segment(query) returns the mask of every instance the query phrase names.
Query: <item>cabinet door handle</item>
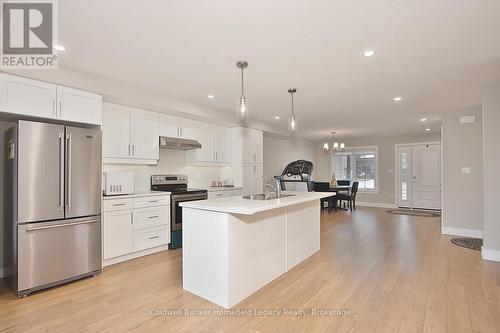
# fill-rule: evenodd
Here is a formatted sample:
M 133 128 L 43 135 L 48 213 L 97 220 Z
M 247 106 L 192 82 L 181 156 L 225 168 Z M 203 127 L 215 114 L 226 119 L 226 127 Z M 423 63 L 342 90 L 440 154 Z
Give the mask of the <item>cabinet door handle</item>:
M 53 116 L 56 117 L 57 117 L 57 112 L 55 106 L 55 100 L 52 101 L 53 103 L 52 102 L 53 106 Z
M 132 145 L 132 155 L 135 156 L 135 145 Z
M 129 143 L 128 148 L 128 154 L 130 157 L 131 153 L 131 146 Z
M 59 101 L 59 117 L 63 116 L 62 115 L 62 101 Z
M 153 216 L 148 217 L 148 219 L 155 219 L 160 217 L 157 215 Z
M 160 201 L 158 200 L 151 200 L 147 202 L 151 203 L 156 203 Z
M 154 239 L 159 238 L 158 234 L 157 236 L 149 237 L 149 240 L 153 240 Z
M 121 204 L 113 204 L 114 207 L 122 206 L 126 206 L 125 205 L 124 203 L 119 203 Z

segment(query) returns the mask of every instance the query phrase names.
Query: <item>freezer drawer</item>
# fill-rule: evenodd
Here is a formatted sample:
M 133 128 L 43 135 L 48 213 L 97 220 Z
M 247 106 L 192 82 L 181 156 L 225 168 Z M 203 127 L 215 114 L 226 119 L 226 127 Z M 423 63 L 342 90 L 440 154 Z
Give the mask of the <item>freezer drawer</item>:
M 56 284 L 101 269 L 101 220 L 100 216 L 86 218 L 19 225 L 18 230 L 18 294 L 31 289 L 37 289 L 43 286 Z

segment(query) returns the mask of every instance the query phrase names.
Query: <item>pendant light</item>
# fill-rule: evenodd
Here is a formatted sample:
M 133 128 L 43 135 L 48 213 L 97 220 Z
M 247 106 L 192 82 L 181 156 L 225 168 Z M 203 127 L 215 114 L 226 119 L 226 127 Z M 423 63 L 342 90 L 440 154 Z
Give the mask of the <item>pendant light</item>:
M 340 143 L 336 141 L 335 140 L 335 136 L 336 132 L 334 131 L 331 132 L 333 139 L 332 145 L 331 148 L 328 142 L 326 142 L 324 143 L 323 148 L 325 152 L 334 152 L 341 151 L 345 150 L 345 143 L 342 142 Z
M 288 94 L 289 92 L 291 96 L 291 113 L 289 123 L 289 129 L 291 132 L 295 132 L 297 128 L 297 120 L 296 116 L 294 112 L 294 93 L 296 93 L 297 89 L 295 88 L 289 88 L 288 90 Z
M 242 119 L 248 117 L 248 111 L 247 100 L 244 94 L 244 69 L 248 67 L 248 62 L 243 60 L 236 62 L 237 69 L 238 67 L 241 71 L 241 96 L 239 100 L 238 107 L 238 117 Z

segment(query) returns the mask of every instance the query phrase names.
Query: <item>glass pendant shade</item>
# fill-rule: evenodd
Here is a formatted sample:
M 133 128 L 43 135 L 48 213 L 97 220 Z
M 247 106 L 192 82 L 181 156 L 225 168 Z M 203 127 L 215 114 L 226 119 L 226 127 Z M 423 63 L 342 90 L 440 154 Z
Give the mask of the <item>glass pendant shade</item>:
M 333 147 L 335 149 L 339 149 L 339 143 L 338 142 L 334 142 Z
M 345 143 L 340 143 L 340 148 L 341 150 L 345 149 Z
M 297 129 L 297 119 L 295 115 L 294 114 L 290 115 L 289 128 L 289 129 L 291 132 L 295 132 Z
M 324 143 L 323 148 L 326 152 L 327 151 L 329 150 L 329 144 L 328 143 Z
M 241 97 L 238 103 L 237 114 L 238 112 L 238 117 L 242 119 L 247 118 L 248 114 L 248 107 L 246 97 Z

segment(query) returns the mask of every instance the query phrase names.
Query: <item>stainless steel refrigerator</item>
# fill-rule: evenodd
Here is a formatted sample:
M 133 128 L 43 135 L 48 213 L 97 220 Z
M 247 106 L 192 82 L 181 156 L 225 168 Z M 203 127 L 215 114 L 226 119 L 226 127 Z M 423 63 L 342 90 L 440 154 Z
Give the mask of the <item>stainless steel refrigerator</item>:
M 6 139 L 7 147 L 6 167 L 8 186 L 11 191 L 12 242 L 11 249 L 10 284 L 19 297 L 35 291 L 95 274 L 101 270 L 101 132 L 98 130 L 37 122 L 19 121 L 15 127 L 8 131 Z

